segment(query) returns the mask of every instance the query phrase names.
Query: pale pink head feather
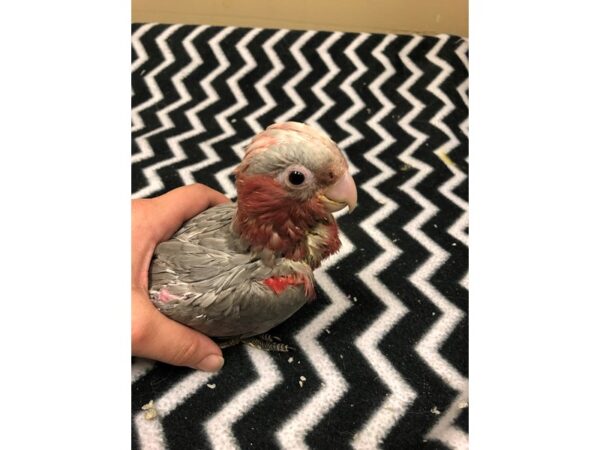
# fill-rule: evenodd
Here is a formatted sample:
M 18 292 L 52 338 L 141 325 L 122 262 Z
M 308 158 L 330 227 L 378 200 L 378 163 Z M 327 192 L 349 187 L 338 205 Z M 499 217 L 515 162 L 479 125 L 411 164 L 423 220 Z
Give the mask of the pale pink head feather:
M 245 166 L 250 159 L 272 147 L 272 146 L 295 141 L 316 141 L 336 152 L 340 153 L 340 157 L 345 161 L 336 144 L 326 135 L 315 128 L 299 122 L 285 122 L 271 125 L 254 137 L 246 148 L 243 161 Z

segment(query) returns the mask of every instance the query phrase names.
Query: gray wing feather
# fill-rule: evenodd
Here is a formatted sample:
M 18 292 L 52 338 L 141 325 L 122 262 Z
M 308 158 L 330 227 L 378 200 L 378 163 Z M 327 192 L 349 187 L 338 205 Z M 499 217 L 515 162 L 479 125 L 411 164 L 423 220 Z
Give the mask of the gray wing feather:
M 249 252 L 246 244 L 231 231 L 231 224 L 236 204 L 224 204 L 209 209 L 186 222 L 173 238 L 157 246 L 150 270 L 150 296 L 153 302 L 163 313 L 176 320 L 199 330 L 211 336 L 249 336 L 265 332 L 288 318 L 307 302 L 302 286 L 290 287 L 278 296 L 262 283 L 267 278 L 299 271 L 313 275 L 307 265 L 281 259 L 272 267 L 265 265 L 259 256 Z M 161 300 L 161 293 L 165 289 L 171 298 L 167 301 Z

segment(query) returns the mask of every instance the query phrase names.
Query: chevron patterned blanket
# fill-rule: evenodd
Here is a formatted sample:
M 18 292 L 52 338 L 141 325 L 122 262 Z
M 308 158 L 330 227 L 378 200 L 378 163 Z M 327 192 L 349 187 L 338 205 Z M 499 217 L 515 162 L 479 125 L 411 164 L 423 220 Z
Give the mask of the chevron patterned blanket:
M 359 209 L 339 220 L 344 248 L 316 273 L 319 298 L 272 332 L 297 348 L 292 354 L 270 354 L 244 345 L 224 350 L 226 365 L 217 375 L 134 358 L 132 365 L 132 446 L 141 449 L 309 449 L 441 448 L 464 449 L 468 444 L 468 203 L 468 41 L 454 36 L 395 35 L 148 24 L 132 25 L 132 197 L 156 196 L 184 184 L 202 182 L 234 198 L 232 168 L 238 163 L 240 151 L 250 137 L 273 122 L 295 120 L 319 126 L 333 138 L 348 155 L 359 192 Z M 158 416 L 149 420 L 141 407 L 152 400 Z

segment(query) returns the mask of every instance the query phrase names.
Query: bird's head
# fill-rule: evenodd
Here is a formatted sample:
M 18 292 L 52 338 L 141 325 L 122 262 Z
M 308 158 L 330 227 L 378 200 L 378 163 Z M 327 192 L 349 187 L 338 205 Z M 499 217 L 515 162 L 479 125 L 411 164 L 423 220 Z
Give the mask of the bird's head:
M 288 122 L 272 125 L 255 137 L 248 146 L 243 160 L 236 170 L 236 185 L 238 193 L 238 210 L 233 227 L 254 247 L 271 249 L 294 259 L 302 259 L 310 249 L 305 249 L 306 245 L 310 246 L 311 237 L 334 233 L 337 247 L 339 243 L 335 222 L 331 213 L 348 207 L 351 212 L 357 205 L 357 192 L 355 184 L 348 170 L 348 163 L 335 143 L 320 131 L 301 123 Z

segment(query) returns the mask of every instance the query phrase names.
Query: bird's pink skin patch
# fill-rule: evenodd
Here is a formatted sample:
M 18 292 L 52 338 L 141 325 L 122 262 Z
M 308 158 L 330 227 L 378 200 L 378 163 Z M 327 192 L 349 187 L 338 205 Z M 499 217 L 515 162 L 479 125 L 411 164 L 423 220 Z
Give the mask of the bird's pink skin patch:
M 287 287 L 297 285 L 303 283 L 300 281 L 295 279 L 293 276 L 289 275 L 290 276 L 286 276 L 272 277 L 264 280 L 264 284 L 272 290 L 279 296 Z
M 304 285 L 305 290 L 305 294 L 311 301 L 315 296 L 314 286 L 308 277 L 299 275 L 288 275 L 286 276 L 275 276 L 264 280 L 263 283 L 279 296 L 287 287 L 293 286 Z
M 178 298 L 175 296 L 169 293 L 166 288 L 162 288 L 159 292 L 158 297 L 159 300 L 164 303 L 167 303 Z

